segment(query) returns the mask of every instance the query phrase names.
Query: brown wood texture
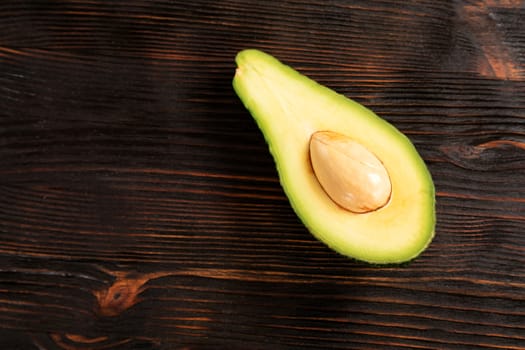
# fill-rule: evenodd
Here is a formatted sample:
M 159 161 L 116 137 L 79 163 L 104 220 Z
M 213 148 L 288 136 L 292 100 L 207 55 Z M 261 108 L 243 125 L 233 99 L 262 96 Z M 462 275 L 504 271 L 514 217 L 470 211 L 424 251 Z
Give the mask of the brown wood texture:
M 196 1 L 6 0 L 0 1 L 0 346 L 6 349 L 525 349 L 525 1 L 505 0 L 410 0 Z M 427 251 L 415 261 L 402 266 L 370 266 L 337 255 L 311 236 L 293 213 L 279 184 L 273 161 L 261 134 L 231 88 L 236 51 L 253 47 L 265 50 L 322 83 L 366 105 L 401 129 L 416 145 L 431 170 L 437 190 L 437 236 Z

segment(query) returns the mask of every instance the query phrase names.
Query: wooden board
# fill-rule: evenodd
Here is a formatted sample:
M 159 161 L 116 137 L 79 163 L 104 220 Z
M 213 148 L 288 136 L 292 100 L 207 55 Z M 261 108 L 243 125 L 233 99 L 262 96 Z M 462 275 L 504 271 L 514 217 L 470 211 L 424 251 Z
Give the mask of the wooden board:
M 239 1 L 159 1 L 3 0 L 0 7 L 0 346 L 8 349 L 525 349 L 525 2 L 509 0 Z M 263 49 L 322 83 L 366 105 L 401 129 L 416 145 L 431 170 L 437 190 L 437 236 L 428 251 L 406 266 L 369 266 L 339 256 L 314 239 L 297 219 L 280 187 L 271 156 L 259 130 L 231 89 L 236 51 L 251 47 Z

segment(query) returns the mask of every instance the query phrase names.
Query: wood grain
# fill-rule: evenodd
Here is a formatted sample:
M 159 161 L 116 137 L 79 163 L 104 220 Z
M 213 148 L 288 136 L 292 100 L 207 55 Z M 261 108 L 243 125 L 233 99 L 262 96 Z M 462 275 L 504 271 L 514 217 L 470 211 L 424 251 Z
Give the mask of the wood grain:
M 525 3 L 516 0 L 400 1 L 176 1 L 4 1 L 0 3 L 0 343 L 7 349 L 525 349 L 525 80 Z M 338 256 L 312 237 L 297 219 L 280 187 L 273 161 L 260 132 L 231 89 L 235 52 L 248 47 L 264 49 L 308 75 L 367 106 L 397 126 L 415 143 L 431 170 L 437 190 L 438 227 L 435 241 L 419 259 L 401 266 L 370 266 Z

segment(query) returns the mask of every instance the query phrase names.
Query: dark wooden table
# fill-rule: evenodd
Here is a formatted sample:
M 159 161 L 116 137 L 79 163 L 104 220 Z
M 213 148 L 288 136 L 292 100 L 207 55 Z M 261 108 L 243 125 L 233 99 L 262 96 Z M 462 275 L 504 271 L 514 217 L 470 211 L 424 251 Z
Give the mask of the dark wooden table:
M 525 2 L 512 0 L 408 0 L 204 1 L 2 0 L 0 8 L 0 349 L 525 349 Z M 370 266 L 338 256 L 311 236 L 293 213 L 279 184 L 271 156 L 257 126 L 231 89 L 236 51 L 251 47 L 265 50 L 322 83 L 370 107 L 408 135 L 429 165 L 437 190 L 437 236 L 428 250 L 411 264 L 400 266 Z

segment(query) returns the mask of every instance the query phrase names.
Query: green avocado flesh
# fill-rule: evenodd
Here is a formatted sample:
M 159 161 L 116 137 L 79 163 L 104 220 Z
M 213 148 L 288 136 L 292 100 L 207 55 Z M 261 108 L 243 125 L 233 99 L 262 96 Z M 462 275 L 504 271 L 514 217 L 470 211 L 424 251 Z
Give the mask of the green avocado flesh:
M 315 237 L 339 253 L 355 259 L 377 264 L 400 263 L 412 260 L 426 248 L 434 236 L 435 220 L 435 194 L 432 178 L 424 162 L 409 139 L 393 126 L 363 106 L 319 84 L 265 53 L 254 49 L 240 51 L 236 58 L 237 67 L 233 83 L 234 89 L 257 123 L 264 136 L 275 161 L 281 184 L 296 214 Z M 354 213 L 344 209 L 331 200 L 319 183 L 313 171 L 309 155 L 309 143 L 312 133 L 322 130 L 331 130 L 347 136 L 364 146 L 376 155 L 387 169 L 392 185 L 390 201 L 382 208 L 365 213 Z

